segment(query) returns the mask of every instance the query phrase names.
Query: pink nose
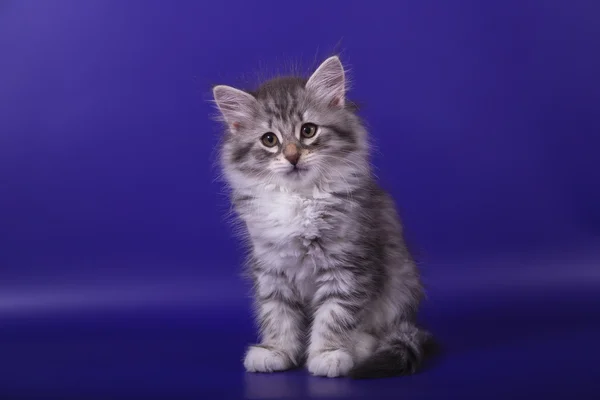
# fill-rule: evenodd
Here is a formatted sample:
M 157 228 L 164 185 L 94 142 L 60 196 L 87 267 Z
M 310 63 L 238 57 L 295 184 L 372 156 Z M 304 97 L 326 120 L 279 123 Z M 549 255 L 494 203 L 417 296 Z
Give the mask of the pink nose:
M 298 148 L 295 144 L 291 143 L 290 143 L 285 146 L 285 147 L 283 151 L 284 156 L 292 165 L 296 165 L 298 162 L 300 155 Z

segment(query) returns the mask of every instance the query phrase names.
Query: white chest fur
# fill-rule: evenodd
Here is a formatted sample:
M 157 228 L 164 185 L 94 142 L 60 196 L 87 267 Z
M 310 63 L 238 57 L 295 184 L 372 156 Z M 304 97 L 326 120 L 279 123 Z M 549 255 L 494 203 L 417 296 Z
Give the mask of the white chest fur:
M 279 190 L 266 190 L 256 193 L 251 212 L 244 216 L 252 237 L 260 242 L 267 243 L 283 251 L 295 249 L 299 251 L 309 246 L 311 242 L 319 237 L 323 229 L 327 227 L 324 217 L 328 203 L 328 197 L 303 196 L 296 193 Z
M 330 225 L 324 217 L 330 204 L 332 197 L 317 191 L 311 196 L 304 196 L 297 193 L 276 189 L 256 191 L 253 195 L 254 199 L 251 207 L 243 216 L 251 236 L 256 256 L 268 266 L 283 271 L 294 280 L 303 294 L 309 296 L 313 285 L 313 273 L 316 265 L 324 261 L 322 250 L 316 241 Z

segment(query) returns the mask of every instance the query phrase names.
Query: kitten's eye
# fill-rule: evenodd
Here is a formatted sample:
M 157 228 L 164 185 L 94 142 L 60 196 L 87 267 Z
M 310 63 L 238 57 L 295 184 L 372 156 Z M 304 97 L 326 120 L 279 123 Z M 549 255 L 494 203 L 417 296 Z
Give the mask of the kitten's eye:
M 265 133 L 261 138 L 261 141 L 263 145 L 270 148 L 276 146 L 278 143 L 278 139 L 276 135 L 274 133 L 268 132 L 269 133 Z
M 315 124 L 311 123 L 306 123 L 302 125 L 301 130 L 301 136 L 304 138 L 310 138 L 314 137 L 317 131 L 317 127 Z

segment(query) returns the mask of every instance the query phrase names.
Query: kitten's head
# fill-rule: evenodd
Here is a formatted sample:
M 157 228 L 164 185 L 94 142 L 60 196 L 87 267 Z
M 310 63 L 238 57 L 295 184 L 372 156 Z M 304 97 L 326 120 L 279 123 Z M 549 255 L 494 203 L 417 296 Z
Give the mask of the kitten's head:
M 271 183 L 291 189 L 309 188 L 317 185 L 346 184 L 367 171 L 367 142 L 366 133 L 359 120 L 346 100 L 346 82 L 344 69 L 338 57 L 330 57 L 321 64 L 309 79 L 294 77 L 277 78 L 266 82 L 253 92 L 248 92 L 222 85 L 213 88 L 214 98 L 227 129 L 222 148 L 222 162 L 226 177 L 231 185 L 238 188 Z

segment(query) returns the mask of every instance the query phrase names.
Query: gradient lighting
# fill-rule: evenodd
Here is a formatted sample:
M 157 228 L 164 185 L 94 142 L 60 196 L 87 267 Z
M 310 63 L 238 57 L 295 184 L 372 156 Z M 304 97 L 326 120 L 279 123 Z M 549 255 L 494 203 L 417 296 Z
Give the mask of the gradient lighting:
M 31 1 L 0 0 L 0 398 L 347 398 L 599 398 L 600 321 L 600 77 L 600 4 L 584 0 L 377 2 L 253 2 L 65 0 Z M 215 165 L 219 126 L 212 121 L 211 84 L 247 85 L 292 66 L 307 72 L 336 50 L 350 70 L 352 98 L 360 103 L 376 146 L 374 161 L 379 179 L 397 200 L 411 245 L 417 253 L 428 292 L 421 319 L 443 342 L 445 353 L 418 376 L 362 382 L 313 378 L 302 370 L 273 375 L 245 375 L 241 361 L 246 345 L 255 341 L 247 284 L 240 278 L 242 254 L 227 218 L 229 208 Z

